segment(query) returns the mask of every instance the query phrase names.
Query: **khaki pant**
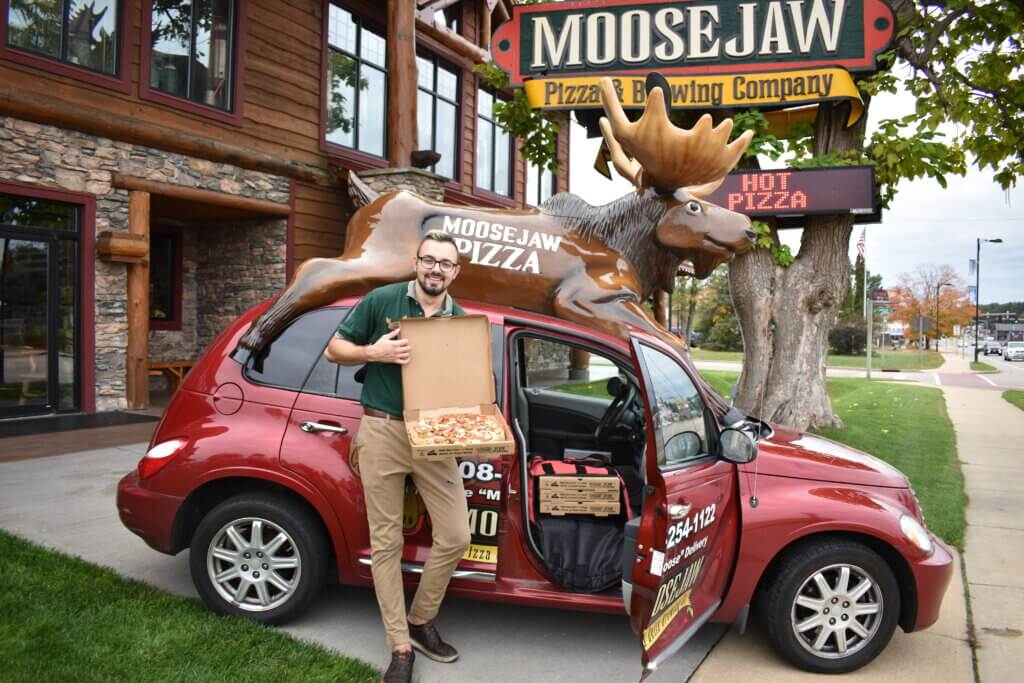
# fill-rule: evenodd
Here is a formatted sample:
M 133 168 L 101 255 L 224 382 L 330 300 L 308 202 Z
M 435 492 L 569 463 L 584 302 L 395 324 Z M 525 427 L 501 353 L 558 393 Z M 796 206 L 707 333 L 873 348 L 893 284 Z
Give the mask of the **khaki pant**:
M 393 648 L 409 643 L 409 637 L 402 580 L 401 559 L 404 541 L 402 519 L 406 475 L 410 474 L 425 504 L 432 523 L 432 547 L 409 613 L 421 619 L 432 620 L 438 612 L 453 571 L 470 544 L 467 504 L 459 469 L 454 459 L 439 461 L 414 460 L 402 420 L 363 416 L 354 444 L 358 454 L 358 464 L 366 502 L 370 534 L 373 581 L 389 645 Z

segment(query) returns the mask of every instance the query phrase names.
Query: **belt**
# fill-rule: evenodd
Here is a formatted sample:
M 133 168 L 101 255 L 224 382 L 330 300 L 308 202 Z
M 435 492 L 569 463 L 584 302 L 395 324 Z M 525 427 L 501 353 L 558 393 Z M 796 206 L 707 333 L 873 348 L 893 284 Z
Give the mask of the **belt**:
M 364 408 L 363 411 L 364 415 L 384 419 L 391 420 L 404 421 L 402 416 L 397 415 L 376 409 L 370 408 Z

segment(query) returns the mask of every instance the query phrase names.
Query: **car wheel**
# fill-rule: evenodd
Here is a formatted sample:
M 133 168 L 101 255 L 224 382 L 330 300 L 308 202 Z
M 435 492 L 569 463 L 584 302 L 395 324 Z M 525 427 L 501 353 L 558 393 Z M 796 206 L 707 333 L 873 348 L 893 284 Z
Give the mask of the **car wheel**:
M 242 494 L 220 503 L 202 519 L 193 536 L 190 555 L 190 569 L 196 589 L 206 604 L 217 613 L 234 615 L 269 624 L 283 623 L 299 615 L 316 595 L 324 582 L 328 563 L 328 545 L 318 519 L 303 507 L 282 497 L 265 494 Z
M 833 540 L 803 546 L 784 557 L 771 576 L 767 576 L 759 604 L 760 614 L 765 623 L 769 639 L 780 654 L 801 669 L 818 673 L 844 673 L 860 668 L 875 658 L 887 645 L 896 627 L 900 611 L 899 587 L 890 568 L 878 554 L 862 544 L 845 540 Z

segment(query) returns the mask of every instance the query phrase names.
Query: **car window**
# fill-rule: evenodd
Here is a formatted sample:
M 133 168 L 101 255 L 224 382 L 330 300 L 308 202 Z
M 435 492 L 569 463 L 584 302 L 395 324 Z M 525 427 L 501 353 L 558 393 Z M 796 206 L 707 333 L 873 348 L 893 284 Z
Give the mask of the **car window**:
M 607 357 L 555 340 L 524 337 L 521 341 L 520 354 L 524 376 L 523 384 L 525 388 L 543 389 L 549 392 L 588 396 L 611 401 L 614 397 L 607 392 L 608 379 L 617 376 L 625 379 L 618 367 Z
M 322 356 L 323 350 L 347 311 L 347 308 L 325 308 L 309 312 L 296 319 L 276 338 L 267 345 L 264 354 L 249 357 L 245 364 L 244 376 L 251 381 L 282 388 L 298 390 L 304 384 L 311 369 Z
M 705 420 L 705 406 L 695 386 L 681 366 L 669 356 L 653 348 L 640 345 L 640 351 L 646 372 L 647 388 L 653 412 L 652 418 L 657 442 L 657 455 L 659 467 L 669 469 L 708 455 L 708 438 Z
M 345 366 L 330 362 L 321 354 L 302 389 L 303 393 L 311 393 L 359 401 L 363 385 L 354 378 L 362 366 Z M 491 325 L 492 360 L 496 381 L 496 395 L 500 406 L 502 399 L 503 326 L 496 324 Z M 347 316 L 348 308 L 338 308 L 344 312 L 342 319 Z

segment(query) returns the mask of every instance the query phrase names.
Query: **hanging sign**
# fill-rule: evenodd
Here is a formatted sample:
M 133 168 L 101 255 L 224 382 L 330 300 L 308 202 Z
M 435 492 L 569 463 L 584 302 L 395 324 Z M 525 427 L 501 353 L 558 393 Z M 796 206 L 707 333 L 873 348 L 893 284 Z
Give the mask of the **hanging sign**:
M 875 70 L 875 56 L 890 44 L 894 31 L 894 12 L 881 0 L 751 0 L 747 2 L 700 0 L 665 2 L 646 0 L 583 0 L 535 5 L 514 5 L 512 19 L 497 29 L 492 44 L 495 63 L 509 74 L 511 85 L 524 85 L 532 106 L 542 108 L 601 108 L 596 82 L 603 76 L 613 77 L 624 106 L 642 106 L 645 98 L 644 76 L 653 70 L 668 78 L 672 108 L 703 108 L 800 104 L 840 99 L 861 103 L 849 72 Z
M 764 170 L 741 170 L 730 173 L 719 188 L 707 198 L 709 202 L 749 216 L 764 216 L 783 217 L 793 215 L 834 214 L 874 214 L 878 211 L 875 193 L 874 167 L 869 166 L 848 166 L 831 168 Z

